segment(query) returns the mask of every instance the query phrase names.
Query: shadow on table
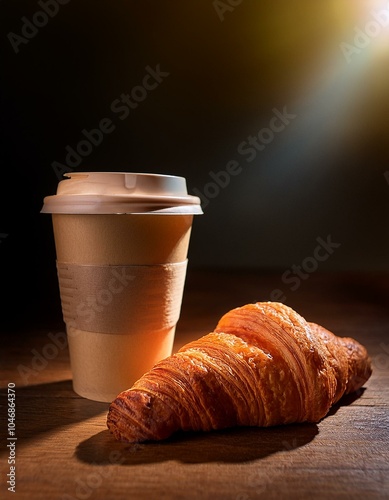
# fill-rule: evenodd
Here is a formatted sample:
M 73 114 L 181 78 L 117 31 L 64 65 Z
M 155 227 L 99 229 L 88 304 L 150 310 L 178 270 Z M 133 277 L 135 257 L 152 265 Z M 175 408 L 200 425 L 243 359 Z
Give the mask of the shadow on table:
M 65 426 L 81 422 L 108 410 L 109 404 L 96 402 L 80 397 L 72 390 L 72 380 L 66 380 L 54 382 L 21 387 L 22 386 L 16 386 L 16 417 L 15 422 L 16 426 L 15 433 L 21 446 L 31 439 L 37 439 L 44 434 Z M 3 448 L 0 452 L 0 455 L 8 452 L 7 448 Z M 6 432 L 5 426 L 3 426 L 2 433 Z M 2 389 L 1 393 L 4 394 L 7 389 Z
M 290 451 L 305 445 L 312 441 L 319 432 L 318 425 L 305 423 L 265 428 L 236 428 L 204 433 L 182 432 L 165 441 L 131 445 L 117 442 L 107 429 L 80 443 L 76 450 L 76 456 L 80 461 L 96 465 L 108 465 L 112 464 L 131 465 L 150 464 L 173 460 L 185 463 L 195 463 L 218 462 L 237 463 L 261 459 L 278 452 Z M 339 408 L 350 405 L 364 394 L 365 388 L 362 388 L 351 394 L 343 396 L 340 401 L 333 406 L 325 418 L 335 415 Z
M 203 433 L 178 433 L 174 437 L 162 442 L 151 442 L 144 444 L 126 444 L 117 442 L 107 429 L 80 443 L 76 450 L 76 456 L 80 461 L 96 465 L 108 465 L 112 464 L 133 465 L 150 464 L 174 460 L 186 463 L 202 463 L 213 462 L 236 463 L 245 462 L 264 458 L 277 452 L 288 451 L 301 447 L 312 441 L 318 432 L 317 424 L 297 424 L 268 428 L 239 428 Z
M 335 415 L 338 410 L 343 407 L 348 406 L 355 402 L 357 400 L 362 396 L 366 389 L 367 388 L 363 387 L 352 393 L 342 396 L 342 397 L 337 403 L 332 406 L 325 418 Z

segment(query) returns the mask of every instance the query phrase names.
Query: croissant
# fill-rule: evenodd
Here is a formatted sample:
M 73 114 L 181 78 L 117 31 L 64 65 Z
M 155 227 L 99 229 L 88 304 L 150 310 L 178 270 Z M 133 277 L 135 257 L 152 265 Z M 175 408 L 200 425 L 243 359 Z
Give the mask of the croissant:
M 107 417 L 107 426 L 116 439 L 131 443 L 166 439 L 177 431 L 207 431 L 237 426 L 266 426 L 303 422 L 319 422 L 341 397 L 362 387 L 371 375 L 371 363 L 365 348 L 352 338 L 340 338 L 317 324 L 310 323 L 288 306 L 274 302 L 258 302 L 233 309 L 222 317 L 213 332 L 184 346 L 175 354 L 159 362 L 129 389 L 119 394 L 110 405 Z

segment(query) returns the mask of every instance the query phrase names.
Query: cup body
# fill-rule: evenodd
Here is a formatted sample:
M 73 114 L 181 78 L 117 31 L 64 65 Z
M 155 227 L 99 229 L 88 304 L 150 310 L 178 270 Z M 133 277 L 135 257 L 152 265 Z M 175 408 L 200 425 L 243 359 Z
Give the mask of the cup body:
M 107 214 L 52 214 L 62 306 L 67 330 L 74 391 L 80 395 L 93 400 L 110 402 L 122 391 L 128 388 L 157 362 L 172 353 L 176 324 L 181 306 L 187 255 L 193 219 L 193 215 Z M 166 310 L 172 305 L 174 301 L 174 314 Z

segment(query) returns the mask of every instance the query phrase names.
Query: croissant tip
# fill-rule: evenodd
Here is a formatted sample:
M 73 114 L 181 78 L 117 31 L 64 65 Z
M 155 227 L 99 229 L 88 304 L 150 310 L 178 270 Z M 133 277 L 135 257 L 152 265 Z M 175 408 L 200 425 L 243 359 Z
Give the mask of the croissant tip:
M 176 421 L 175 415 L 169 406 L 165 404 L 160 397 L 156 397 L 144 390 L 138 390 L 133 388 L 123 392 L 110 404 L 107 419 L 107 427 L 118 441 L 129 443 L 136 443 L 150 441 L 157 441 L 168 438 L 172 434 L 179 428 Z

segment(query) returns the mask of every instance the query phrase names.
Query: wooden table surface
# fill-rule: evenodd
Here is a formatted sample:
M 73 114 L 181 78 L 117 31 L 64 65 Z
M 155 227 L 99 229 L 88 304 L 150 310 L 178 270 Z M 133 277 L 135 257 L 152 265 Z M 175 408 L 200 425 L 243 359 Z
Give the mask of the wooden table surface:
M 341 336 L 352 336 L 367 347 L 373 361 L 373 375 L 360 393 L 344 398 L 319 424 L 300 424 L 266 429 L 242 428 L 204 434 L 181 434 L 165 442 L 127 446 L 115 442 L 106 428 L 106 416 L 108 405 L 84 399 L 73 393 L 67 346 L 53 347 L 53 338 L 62 339 L 64 328 L 60 319 L 49 329 L 34 325 L 1 337 L 1 469 L 0 498 L 65 500 L 110 499 L 227 499 L 235 500 L 268 499 L 368 499 L 389 498 L 389 276 L 366 274 L 312 274 L 292 292 L 281 280 L 282 274 L 244 271 L 207 271 L 189 270 L 181 316 L 177 330 L 175 350 L 189 340 L 212 331 L 220 316 L 232 308 L 251 302 L 268 300 L 276 287 L 285 293 L 285 302 L 309 320 L 319 323 Z M 6 389 L 9 383 L 16 383 L 15 449 L 8 447 L 6 414 L 7 408 Z M 9 459 L 15 460 L 15 495 L 7 490 L 7 475 L 10 471 Z

